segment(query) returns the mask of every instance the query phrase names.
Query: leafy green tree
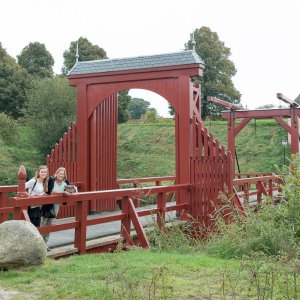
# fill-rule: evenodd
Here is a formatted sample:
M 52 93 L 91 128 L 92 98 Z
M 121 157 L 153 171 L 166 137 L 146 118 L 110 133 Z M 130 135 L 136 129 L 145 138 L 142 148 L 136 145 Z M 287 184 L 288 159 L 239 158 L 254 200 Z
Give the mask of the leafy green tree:
M 274 109 L 275 107 L 275 105 L 273 104 L 265 104 L 267 105 L 263 105 L 256 108 L 257 109 Z
M 236 69 L 233 62 L 229 58 L 231 54 L 230 50 L 231 49 L 225 46 L 224 42 L 220 41 L 217 33 L 212 31 L 207 27 L 201 27 L 200 29 L 196 29 L 194 33 L 194 38 L 196 43 L 195 50 L 205 63 L 205 68 L 203 77 L 196 78 L 195 81 L 201 83 L 202 93 L 202 117 L 204 120 L 206 116 L 219 117 L 221 112 L 224 108 L 207 101 L 207 96 L 215 96 L 223 100 L 236 104 L 240 103 L 241 94 L 233 85 L 232 78 L 236 73 Z M 193 49 L 193 44 L 192 33 L 191 38 L 185 45 L 185 49 Z
M 137 98 L 132 98 L 128 106 L 128 109 L 130 113 L 130 118 L 133 119 L 140 119 L 141 115 L 146 113 L 147 110 L 150 105 L 150 102 L 143 100 L 145 99 Z
M 49 79 L 39 79 L 34 82 L 34 88 L 31 89 L 28 95 L 27 117 L 31 124 L 36 129 L 37 135 L 33 140 L 35 144 L 44 155 L 48 154 L 58 140 L 63 137 L 63 134 L 67 129 L 76 119 L 76 113 L 77 109 L 76 104 L 76 90 L 69 85 L 67 78 L 59 76 Z
M 97 45 L 93 45 L 87 38 L 81 37 L 76 41 L 71 42 L 70 46 L 68 50 L 64 51 L 63 55 L 64 59 L 64 64 L 62 70 L 62 74 L 67 74 L 72 68 L 75 64 L 76 60 L 77 42 L 78 44 L 78 50 L 79 56 L 78 60 L 80 61 L 84 61 L 99 60 L 107 58 L 106 51 L 102 48 Z
M 17 57 L 19 65 L 26 69 L 28 73 L 36 77 L 43 78 L 49 78 L 53 76 L 53 70 L 54 60 L 50 52 L 46 49 L 45 45 L 38 42 L 29 43 L 21 52 Z
M 146 112 L 145 118 L 146 116 L 146 122 L 152 123 L 153 122 L 158 122 L 159 116 L 156 109 L 154 108 L 148 108 Z
M 26 70 L 17 64 L 15 60 L 9 55 L 7 53 L 0 42 L 0 112 L 3 112 L 10 116 L 14 118 L 18 118 L 24 114 L 22 110 L 25 104 L 27 98 L 26 96 L 26 92 L 30 87 L 30 78 Z
M 128 96 L 129 90 L 123 90 L 118 93 L 118 123 L 124 123 L 128 121 L 130 116 L 129 109 L 128 111 L 128 106 L 131 100 L 131 96 L 129 94 Z

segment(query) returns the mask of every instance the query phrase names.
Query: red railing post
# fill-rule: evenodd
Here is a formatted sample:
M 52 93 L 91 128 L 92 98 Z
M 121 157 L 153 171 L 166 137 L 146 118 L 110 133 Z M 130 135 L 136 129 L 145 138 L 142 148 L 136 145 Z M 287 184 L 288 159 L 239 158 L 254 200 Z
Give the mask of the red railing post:
M 18 184 L 16 197 L 20 197 L 23 198 L 28 196 L 28 195 L 25 188 L 26 174 L 26 170 L 24 166 L 25 165 L 21 165 L 18 172 Z M 16 220 L 21 220 L 25 218 L 24 214 L 21 212 L 26 211 L 26 208 L 24 207 L 14 207 L 14 212 L 13 212 L 15 221 Z
M 79 222 L 79 226 L 75 228 L 75 238 L 74 245 L 78 250 L 78 254 L 82 254 L 86 252 L 86 239 L 87 219 L 87 206 L 88 202 L 86 201 L 77 201 L 75 207 L 75 221 Z
M 164 227 L 165 223 L 165 212 L 166 204 L 165 197 L 165 193 L 158 193 L 157 198 L 157 208 L 159 209 L 159 213 L 157 215 L 157 223 L 159 228 L 162 229 Z
M 29 195 L 26 192 L 25 186 L 26 176 L 26 170 L 24 166 L 25 165 L 21 165 L 18 172 L 18 182 L 17 195 L 15 196 L 20 197 L 26 197 Z
M 122 209 L 123 217 L 121 223 L 121 237 L 124 238 L 125 242 L 128 244 L 133 245 L 130 235 L 131 224 L 129 206 L 129 198 L 130 197 L 126 196 L 122 198 Z
M 258 181 L 256 185 L 257 193 L 257 202 L 260 203 L 261 203 L 262 199 L 262 184 L 260 180 L 259 183 Z
M 5 208 L 7 205 L 7 193 L 5 192 L 0 192 L 0 208 Z M 7 215 L 9 214 L 5 213 L 0 213 L 0 223 L 2 223 L 7 220 Z

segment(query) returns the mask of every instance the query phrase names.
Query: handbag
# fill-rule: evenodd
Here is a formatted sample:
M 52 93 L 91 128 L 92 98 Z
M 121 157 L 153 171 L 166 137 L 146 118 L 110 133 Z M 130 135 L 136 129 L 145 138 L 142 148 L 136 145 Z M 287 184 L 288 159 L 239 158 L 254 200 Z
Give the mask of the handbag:
M 55 210 L 54 209 L 54 205 L 52 204 L 46 204 L 42 206 L 42 216 L 46 218 L 56 218 Z

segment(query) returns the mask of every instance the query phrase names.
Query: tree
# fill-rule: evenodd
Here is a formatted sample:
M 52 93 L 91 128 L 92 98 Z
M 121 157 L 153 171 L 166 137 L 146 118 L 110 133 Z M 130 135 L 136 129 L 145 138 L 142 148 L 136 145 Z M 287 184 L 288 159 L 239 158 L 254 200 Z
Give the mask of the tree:
M 224 42 L 220 41 L 216 32 L 212 32 L 208 27 L 201 27 L 200 29 L 196 29 L 194 33 L 194 38 L 196 42 L 195 50 L 205 63 L 205 68 L 203 77 L 196 78 L 195 81 L 201 83 L 202 100 L 201 98 L 202 106 L 202 118 L 205 119 L 205 117 L 209 115 L 215 117 L 219 117 L 221 112 L 224 108 L 207 101 L 207 96 L 215 96 L 223 100 L 236 104 L 240 103 L 241 94 L 233 85 L 232 78 L 236 73 L 236 69 L 233 63 L 228 57 L 231 55 L 230 48 L 226 47 L 225 46 Z M 185 49 L 193 49 L 192 38 L 192 33 L 191 38 L 185 45 Z
M 155 108 L 148 108 L 146 112 L 146 122 L 151 122 L 149 123 L 158 122 L 159 116 Z
M 138 98 L 134 98 L 129 102 L 128 109 L 130 114 L 130 118 L 133 119 L 140 119 L 141 115 L 146 113 L 147 110 L 150 105 L 150 102 L 143 100 L 145 99 Z
M 28 106 L 26 110 L 26 115 L 31 124 L 36 130 L 37 136 L 33 139 L 33 143 L 40 149 L 41 153 L 45 155 L 50 153 L 50 151 L 58 140 L 63 137 L 63 134 L 67 129 L 76 119 L 76 113 L 77 109 L 76 104 L 76 92 L 75 88 L 70 86 L 66 77 L 57 76 L 50 79 L 37 79 L 34 83 L 34 88 L 31 89 L 28 95 Z
M 75 64 L 76 60 L 77 42 L 78 44 L 78 50 L 79 56 L 78 60 L 80 61 L 84 61 L 99 60 L 107 58 L 107 56 L 105 50 L 97 45 L 93 45 L 87 38 L 81 37 L 76 41 L 71 42 L 70 46 L 68 50 L 64 51 L 63 55 L 64 59 L 64 64 L 62 70 L 62 74 L 67 74 L 72 68 Z
M 25 104 L 27 98 L 26 96 L 26 92 L 30 87 L 31 82 L 28 74 L 26 70 L 17 64 L 15 60 L 9 55 L 7 53 L 0 42 L 0 112 L 3 112 L 12 117 L 16 119 L 23 115 L 23 111 L 22 110 Z
M 260 106 L 255 109 L 274 109 L 275 107 L 275 105 L 273 104 L 267 104 Z
M 53 70 L 54 60 L 50 52 L 46 49 L 45 45 L 38 42 L 29 43 L 21 52 L 17 57 L 19 65 L 26 69 L 28 73 L 36 77 L 43 78 L 49 78 L 53 76 Z
M 128 106 L 131 100 L 131 96 L 127 94 L 130 92 L 127 90 L 123 90 L 118 93 L 118 123 L 124 123 L 128 121 L 130 116 L 130 114 L 128 110 Z

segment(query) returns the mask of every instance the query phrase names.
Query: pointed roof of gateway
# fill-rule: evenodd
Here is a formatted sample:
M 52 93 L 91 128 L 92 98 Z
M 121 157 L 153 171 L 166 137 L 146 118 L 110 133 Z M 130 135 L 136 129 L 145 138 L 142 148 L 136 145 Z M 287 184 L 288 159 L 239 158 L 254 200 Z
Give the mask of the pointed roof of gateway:
M 171 53 L 154 55 L 133 57 L 128 58 L 112 59 L 105 59 L 101 60 L 87 61 L 77 62 L 67 75 L 76 75 L 87 74 L 100 73 L 120 71 L 133 70 L 164 67 L 177 66 L 183 65 L 198 64 L 205 65 L 204 61 L 202 60 L 194 50 L 187 50 L 183 51 Z

